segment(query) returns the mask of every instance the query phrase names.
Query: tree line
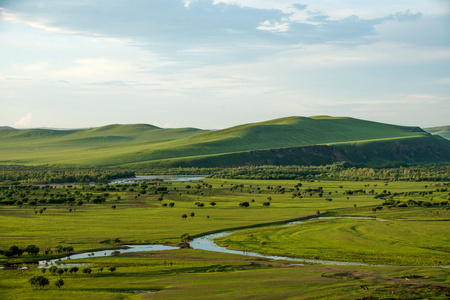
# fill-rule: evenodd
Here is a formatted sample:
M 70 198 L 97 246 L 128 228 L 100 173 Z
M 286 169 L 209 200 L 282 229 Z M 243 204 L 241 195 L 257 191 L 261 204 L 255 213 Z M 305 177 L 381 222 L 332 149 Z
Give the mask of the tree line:
M 32 166 L 10 165 L 0 165 L 0 181 L 4 184 L 41 184 L 64 183 L 71 183 L 108 182 L 114 179 L 130 177 L 135 177 L 135 173 L 133 170 L 113 169 L 69 168 L 65 168 L 45 166 Z

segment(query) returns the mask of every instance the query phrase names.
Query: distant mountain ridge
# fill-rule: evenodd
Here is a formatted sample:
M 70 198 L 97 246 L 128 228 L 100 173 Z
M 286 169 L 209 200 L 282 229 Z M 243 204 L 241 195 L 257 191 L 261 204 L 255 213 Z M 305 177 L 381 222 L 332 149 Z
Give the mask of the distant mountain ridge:
M 247 165 L 276 164 L 284 165 L 295 164 L 323 164 L 341 161 L 370 166 L 394 164 L 411 164 L 450 161 L 450 144 L 439 137 L 430 134 L 419 127 L 399 126 L 345 117 L 315 116 L 317 117 L 289 117 L 261 122 L 240 125 L 220 130 L 204 130 L 193 128 L 163 129 L 149 124 L 109 125 L 95 128 L 67 130 L 35 129 L 21 130 L 9 128 L 0 131 L 0 164 L 47 164 L 81 166 L 171 167 L 184 166 L 221 167 Z
M 433 127 L 431 128 L 425 128 L 425 132 L 426 131 L 434 135 L 438 135 L 450 140 L 450 125 L 448 126 Z

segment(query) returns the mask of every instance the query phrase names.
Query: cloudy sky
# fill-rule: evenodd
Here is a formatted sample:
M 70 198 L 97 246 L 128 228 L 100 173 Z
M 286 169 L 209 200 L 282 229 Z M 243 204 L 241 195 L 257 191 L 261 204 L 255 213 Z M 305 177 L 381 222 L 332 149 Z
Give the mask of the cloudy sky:
M 0 124 L 19 128 L 38 127 L 79 128 L 111 124 L 146 123 L 164 127 L 193 127 L 213 129 L 289 116 L 309 116 L 320 115 L 347 116 L 389 123 L 427 127 L 450 124 L 450 0 L 300 0 L 6 0 L 0 1 Z

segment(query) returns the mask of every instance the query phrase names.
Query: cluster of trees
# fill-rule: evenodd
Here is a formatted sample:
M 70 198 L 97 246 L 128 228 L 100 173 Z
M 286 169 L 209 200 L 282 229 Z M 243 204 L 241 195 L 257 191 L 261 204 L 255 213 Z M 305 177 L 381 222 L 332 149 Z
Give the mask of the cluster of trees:
M 70 268 L 59 268 L 55 266 L 51 266 L 48 270 L 50 274 L 54 276 L 59 275 L 59 279 L 56 280 L 54 284 L 59 290 L 65 283 L 61 276 L 64 274 L 70 273 L 70 275 L 75 275 L 79 270 L 79 268 L 75 266 Z M 30 277 L 29 282 L 34 290 L 42 289 L 50 284 L 50 280 L 44 276 L 40 275 Z M 92 269 L 88 267 L 82 269 L 82 271 L 86 276 L 90 276 Z M 117 271 L 117 267 L 112 266 L 107 269 L 111 272 Z M 97 271 L 99 275 L 104 269 L 104 267 L 100 267 Z M 43 268 L 41 273 L 46 274 L 47 269 Z
M 357 167 L 345 162 L 338 162 L 329 165 L 317 166 L 247 166 L 232 168 L 178 168 L 156 169 L 96 169 L 82 168 L 72 169 L 43 166 L 30 166 L 0 165 L 0 182 L 8 184 L 17 184 L 21 183 L 36 184 L 65 183 L 72 182 L 77 183 L 100 182 L 107 182 L 113 179 L 130 177 L 134 177 L 136 172 L 149 175 L 159 174 L 176 175 L 207 175 L 217 178 L 242 179 L 280 179 L 313 180 L 331 179 L 336 180 L 382 180 L 395 181 L 399 180 L 410 181 L 450 181 L 450 163 L 421 166 L 409 166 L 386 168 L 377 168 Z
M 12 246 L 5 250 L 0 250 L 0 255 L 3 255 L 9 258 L 18 257 L 22 256 L 24 252 L 26 252 L 30 255 L 35 256 L 40 252 L 40 248 L 35 245 L 29 245 L 25 248 L 21 248 L 15 245 Z
M 50 204 L 65 204 L 82 206 L 86 202 L 90 202 L 100 204 L 105 202 L 111 195 L 110 193 L 104 191 L 121 191 L 134 190 L 134 188 L 129 186 L 123 187 L 125 186 L 116 187 L 108 185 L 104 186 L 84 186 L 78 187 L 68 186 L 58 187 L 48 186 L 16 185 L 12 185 L 8 186 L 0 186 L 0 205 L 17 205 L 19 206 L 28 205 L 32 206 Z M 45 206 L 40 212 L 41 214 L 46 210 Z M 120 197 L 116 195 L 116 199 L 120 201 Z
M 234 168 L 225 168 L 213 171 L 210 177 L 232 179 L 268 179 L 272 180 L 281 179 L 306 180 L 322 180 L 326 179 L 331 180 L 379 180 L 396 181 L 400 180 L 405 181 L 450 181 L 450 164 L 446 163 L 434 165 L 387 168 L 378 168 L 380 169 L 361 167 L 363 168 L 352 166 L 347 163 L 339 162 L 330 165 L 318 166 L 249 166 Z
M 185 219 L 189 216 L 186 214 L 182 214 L 181 218 L 182 217 L 184 219 Z M 193 212 L 191 212 L 190 215 L 191 217 L 195 217 L 195 213 Z
M 0 255 L 4 255 L 8 258 L 20 257 L 25 253 L 26 253 L 31 256 L 37 256 L 41 250 L 38 246 L 34 245 L 29 245 L 24 248 L 21 248 L 15 245 L 14 245 L 9 247 L 9 248 L 4 250 L 0 250 Z M 72 246 L 68 246 L 58 245 L 55 250 L 47 249 L 43 250 L 43 254 L 46 255 L 56 252 L 60 254 L 64 254 L 69 255 L 75 250 Z
M 8 165 L 0 165 L 0 182 L 8 184 L 16 184 L 20 183 L 33 184 L 69 183 L 107 182 L 111 180 L 120 178 L 133 177 L 135 176 L 135 172 L 131 170 L 111 169 L 73 169 L 42 166 L 30 166 Z
M 41 275 L 42 276 L 33 276 L 33 277 L 29 279 L 29 283 L 30 283 L 33 289 L 42 289 L 50 283 L 49 279 Z M 65 283 L 63 283 L 57 288 L 59 288 Z
M 430 207 L 439 207 L 448 210 L 450 209 L 449 203 L 450 202 L 446 200 L 444 201 L 437 201 L 429 200 L 431 201 L 418 200 L 414 200 L 410 199 L 405 202 L 398 200 L 390 199 L 388 199 L 384 201 L 382 205 L 387 207 L 390 208 L 394 207 L 405 208 L 409 206 Z

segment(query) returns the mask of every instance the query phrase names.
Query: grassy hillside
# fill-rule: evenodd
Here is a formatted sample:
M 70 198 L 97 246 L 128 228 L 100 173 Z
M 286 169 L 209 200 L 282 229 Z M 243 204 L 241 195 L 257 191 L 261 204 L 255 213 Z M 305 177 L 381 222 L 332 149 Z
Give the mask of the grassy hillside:
M 430 133 L 434 135 L 438 135 L 450 140 L 450 126 L 440 126 L 442 127 L 438 127 L 426 128 L 425 130 Z
M 247 151 L 231 153 L 156 160 L 125 165 L 132 168 L 143 168 L 197 167 L 232 167 L 250 165 L 321 165 L 330 164 L 337 161 L 343 161 L 362 166 L 373 166 L 380 167 L 409 164 L 426 163 L 436 163 L 444 161 L 450 161 L 450 154 L 449 147 L 432 136 L 414 137 L 384 139 L 365 141 L 296 147 L 262 150 Z
M 8 129 L 0 130 L 0 163 L 9 164 L 46 164 L 112 166 L 148 163 L 152 165 L 168 165 L 172 166 L 189 165 L 195 166 L 201 161 L 202 166 L 257 164 L 269 162 L 284 164 L 300 163 L 305 164 L 316 164 L 329 163 L 337 160 L 352 161 L 376 161 L 385 162 L 396 155 L 385 155 L 377 160 L 376 153 L 366 155 L 357 149 L 372 148 L 367 143 L 386 141 L 390 143 L 402 143 L 405 138 L 414 138 L 413 145 L 418 146 L 422 143 L 433 144 L 439 149 L 431 149 L 431 161 L 440 161 L 448 159 L 449 150 L 433 137 L 419 127 L 409 127 L 392 125 L 343 117 L 318 116 L 309 118 L 303 117 L 291 117 L 237 126 L 217 131 L 209 131 L 190 128 L 172 129 L 163 129 L 150 125 L 143 124 L 129 125 L 111 125 L 97 128 L 74 130 L 56 130 L 34 129 L 26 130 Z M 312 153 L 304 146 L 323 145 L 336 145 L 333 151 L 343 153 L 334 155 Z M 408 162 L 428 161 L 429 155 L 424 158 L 417 157 L 412 153 L 416 150 L 410 148 Z M 264 158 L 257 163 L 253 159 L 256 154 L 251 151 L 262 151 Z M 302 147 L 303 157 L 307 154 L 308 160 L 298 155 L 298 150 L 273 150 Z M 406 161 L 400 157 L 397 161 Z

